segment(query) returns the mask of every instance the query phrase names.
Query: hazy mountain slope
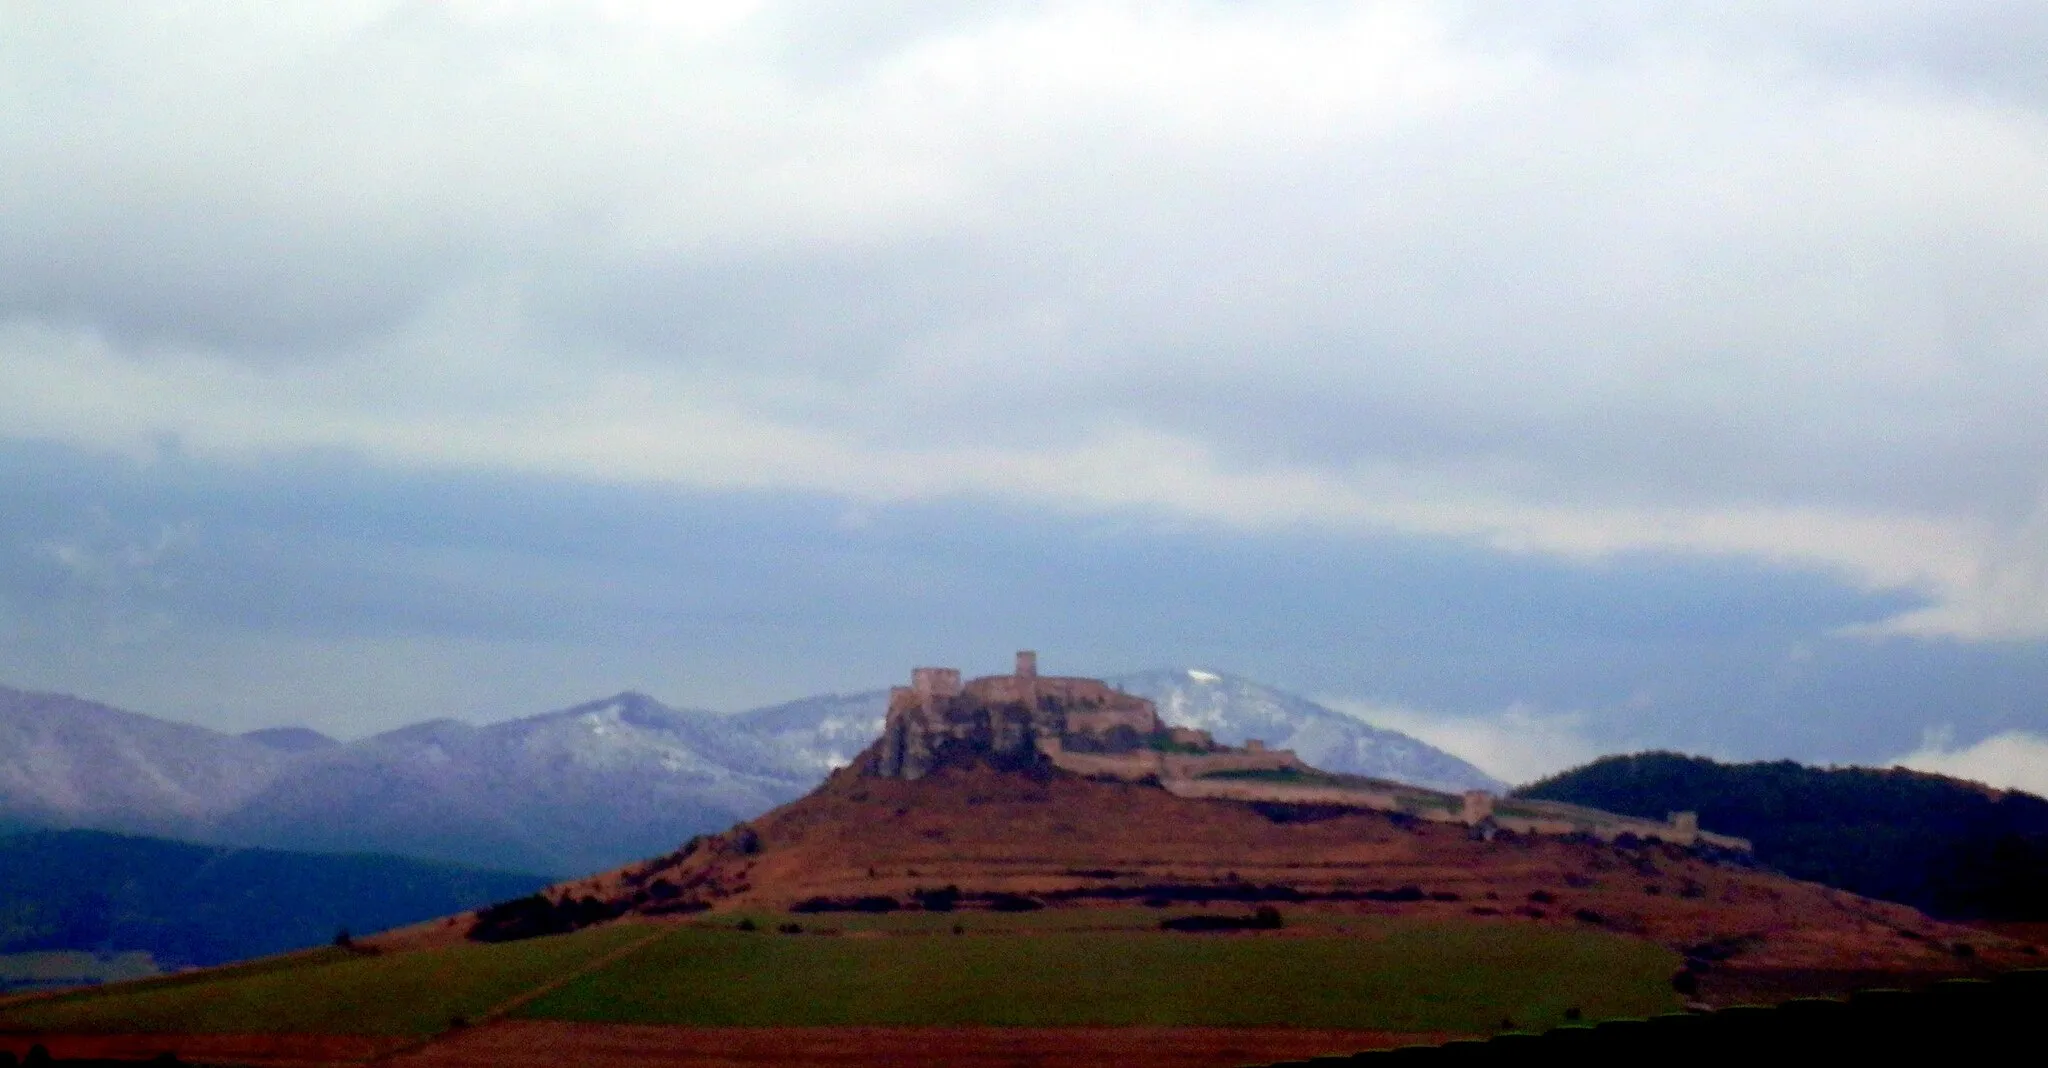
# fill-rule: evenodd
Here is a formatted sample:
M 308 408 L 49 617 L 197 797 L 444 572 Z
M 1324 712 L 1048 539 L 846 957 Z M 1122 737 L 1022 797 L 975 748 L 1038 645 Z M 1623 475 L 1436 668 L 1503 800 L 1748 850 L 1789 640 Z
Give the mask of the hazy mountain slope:
M 168 722 L 68 696 L 27 692 L 0 687 L 0 822 L 34 826 L 90 826 L 186 833 L 225 813 L 268 786 L 291 759 L 260 743 L 193 726 Z
M 329 942 L 340 929 L 368 933 L 532 892 L 547 881 L 541 877 L 379 855 L 330 855 L 219 847 L 93 831 L 45 831 L 0 838 L 0 953 L 62 949 L 149 952 L 162 967 L 213 964 Z
M 1195 669 L 1153 670 L 1106 680 L 1128 692 L 1152 699 L 1167 722 L 1211 731 L 1219 741 L 1235 745 L 1254 737 L 1276 748 L 1291 749 L 1311 765 L 1331 771 L 1377 777 L 1445 790 L 1484 789 L 1502 793 L 1507 785 L 1462 760 L 1399 732 L 1379 728 L 1296 696 L 1238 677 Z
M 243 733 L 240 737 L 283 752 L 298 753 L 334 747 L 342 743 L 318 731 L 305 727 L 287 726 L 259 729 Z
M 623 694 L 570 709 L 479 728 L 451 721 L 434 721 L 305 755 L 262 792 L 217 824 L 216 833 L 222 840 L 321 850 L 372 849 L 559 874 L 581 873 L 672 848 L 694 834 L 722 828 L 799 795 L 815 781 L 783 771 L 759 740 L 732 730 L 720 716 L 670 709 L 641 694 Z
M 642 694 L 626 693 L 555 712 L 480 727 L 439 719 L 344 744 L 304 728 L 270 728 L 238 738 L 71 699 L 0 690 L 0 826 L 95 827 L 282 849 L 394 853 L 560 875 L 581 874 L 667 851 L 694 834 L 721 829 L 800 796 L 880 735 L 888 691 L 819 696 L 729 717 L 669 708 Z M 1296 750 L 1318 766 L 1450 788 L 1496 784 L 1461 762 L 1411 740 L 1245 680 L 1183 672 L 1155 672 L 1118 679 L 1127 689 L 1158 699 L 1168 720 L 1212 729 L 1226 743 L 1253 737 Z
M 1787 761 L 1730 765 L 1669 752 L 1607 757 L 1525 787 L 1518 795 L 1589 805 L 1627 814 L 1658 816 L 1677 810 L 1697 810 L 1703 825 L 1752 839 L 1758 859 L 1791 875 L 1955 917 L 2048 921 L 2048 801 L 2025 793 L 1992 791 L 1981 785 L 1903 769 L 1814 768 Z
M 789 772 L 819 779 L 835 768 L 844 766 L 881 734 L 886 713 L 888 689 L 860 693 L 820 695 L 733 716 L 732 727 L 757 739 L 783 762 Z
M 73 698 L 0 689 L 0 828 L 85 827 L 288 849 L 387 852 L 553 874 L 578 874 L 670 849 L 693 834 L 722 828 L 800 795 L 822 776 L 776 750 L 776 741 L 737 729 L 727 717 L 670 709 L 643 695 L 623 694 L 566 710 L 480 727 L 449 720 L 432 721 L 344 744 L 304 728 L 272 728 L 239 737 L 148 717 Z

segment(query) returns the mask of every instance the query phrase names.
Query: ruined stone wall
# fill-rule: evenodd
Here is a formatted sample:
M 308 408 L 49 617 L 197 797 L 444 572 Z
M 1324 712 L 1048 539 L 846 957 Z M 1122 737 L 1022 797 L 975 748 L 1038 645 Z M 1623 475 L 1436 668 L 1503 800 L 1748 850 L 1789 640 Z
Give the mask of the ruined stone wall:
M 1164 760 L 1168 773 L 1175 777 L 1192 778 L 1219 772 L 1308 770 L 1307 766 L 1291 750 L 1266 750 L 1255 752 L 1222 752 L 1210 754 L 1166 754 Z
M 1040 748 L 1056 767 L 1071 773 L 1090 777 L 1115 779 L 1123 781 L 1138 781 L 1148 778 L 1163 778 L 1162 754 L 1152 750 L 1140 750 L 1129 753 L 1110 754 L 1073 752 L 1060 747 L 1055 740 L 1041 739 Z
M 1170 792 L 1182 797 L 1274 802 L 1291 804 L 1322 805 L 1391 812 L 1408 810 L 1399 794 L 1345 786 L 1232 779 L 1197 778 L 1187 779 L 1162 779 L 1162 785 Z M 1454 811 L 1430 809 L 1443 812 L 1446 817 L 1455 817 Z
M 1134 781 L 1150 777 L 1165 780 L 1195 779 L 1218 771 L 1272 771 L 1307 768 L 1291 751 L 1271 751 L 1260 753 L 1175 754 L 1146 749 L 1128 753 L 1077 753 L 1041 738 L 1040 749 L 1051 757 L 1055 766 L 1078 774 Z M 1253 790 L 1274 784 L 1248 782 L 1242 785 Z
M 940 697 L 950 697 L 958 694 L 962 691 L 961 675 L 958 669 L 934 667 L 913 668 L 911 689 L 921 696 Z
M 1068 733 L 1106 734 L 1120 727 L 1126 728 L 1141 736 L 1151 736 L 1160 729 L 1156 712 L 1148 705 L 1133 707 L 1069 707 L 1065 709 L 1065 728 Z

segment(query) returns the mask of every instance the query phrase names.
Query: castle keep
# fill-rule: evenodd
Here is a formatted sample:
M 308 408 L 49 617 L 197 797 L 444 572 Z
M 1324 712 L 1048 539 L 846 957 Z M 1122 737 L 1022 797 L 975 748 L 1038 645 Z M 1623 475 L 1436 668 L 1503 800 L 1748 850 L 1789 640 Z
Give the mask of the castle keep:
M 1302 766 L 1292 753 L 1251 748 L 1236 751 L 1216 744 L 1207 732 L 1164 726 L 1152 701 L 1116 690 L 1096 679 L 1039 675 L 1035 652 L 1018 652 L 1013 674 L 978 678 L 963 683 L 958 669 L 932 667 L 914 668 L 910 686 L 892 689 L 876 772 L 885 777 L 920 779 L 953 754 L 988 760 L 1000 766 L 1022 767 L 1043 761 L 1075 773 L 1126 779 L 1185 777 L 1199 771 L 1277 769 Z
M 1700 830 L 1695 813 L 1673 813 L 1664 823 L 1554 802 L 1495 797 L 1481 790 L 1455 795 L 1394 782 L 1322 772 L 1301 761 L 1292 751 L 1269 749 L 1256 740 L 1237 748 L 1218 744 L 1208 732 L 1164 725 L 1153 703 L 1089 678 L 1041 676 L 1034 651 L 1021 651 L 1012 674 L 963 680 L 957 668 L 921 667 L 912 671 L 911 684 L 891 690 L 883 736 L 870 773 L 889 778 L 918 779 L 949 763 L 983 762 L 1014 769 L 1045 765 L 1087 777 L 1151 783 L 1182 797 L 1379 810 L 1432 821 L 1460 823 L 1487 837 L 1503 830 L 1527 834 L 1583 834 L 1609 841 L 1625 836 L 1748 851 L 1749 841 Z

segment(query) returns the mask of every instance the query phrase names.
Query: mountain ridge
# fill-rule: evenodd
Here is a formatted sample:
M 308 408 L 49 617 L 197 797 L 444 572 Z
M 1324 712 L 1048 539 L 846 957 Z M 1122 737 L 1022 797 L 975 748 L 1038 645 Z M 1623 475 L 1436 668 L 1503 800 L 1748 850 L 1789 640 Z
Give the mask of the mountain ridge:
M 880 732 L 888 690 L 822 694 L 727 715 L 671 706 L 631 689 L 565 708 L 479 725 L 445 716 L 342 742 L 305 727 L 272 727 L 236 736 L 71 697 L 0 688 L 0 826 L 94 828 L 240 846 L 339 852 L 373 851 L 564 876 L 613 867 L 792 801 L 856 755 Z M 1277 747 L 1303 744 L 1305 760 L 1336 770 L 1452 789 L 1501 785 L 1460 760 L 1289 694 L 1232 676 L 1182 669 L 1226 681 L 1227 700 L 1161 702 L 1169 721 L 1183 705 L 1230 743 L 1261 736 Z M 1171 672 L 1153 671 L 1112 678 L 1138 692 L 1166 693 Z M 1253 711 L 1233 716 L 1231 702 Z

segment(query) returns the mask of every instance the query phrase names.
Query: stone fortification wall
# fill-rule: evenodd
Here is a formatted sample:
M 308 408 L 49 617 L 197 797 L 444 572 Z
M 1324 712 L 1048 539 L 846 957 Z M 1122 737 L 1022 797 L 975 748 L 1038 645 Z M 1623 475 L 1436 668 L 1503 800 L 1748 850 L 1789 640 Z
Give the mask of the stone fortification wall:
M 875 773 L 913 780 L 931 772 L 954 750 L 1007 767 L 1046 762 L 1074 774 L 1127 781 L 1154 780 L 1178 796 L 1336 806 L 1405 813 L 1418 818 L 1469 825 L 1487 834 L 1496 829 L 1543 835 L 1583 834 L 1610 841 L 1628 835 L 1690 846 L 1699 843 L 1749 852 L 1747 840 L 1701 831 L 1694 813 L 1674 813 L 1663 823 L 1555 802 L 1495 798 L 1480 790 L 1458 795 L 1376 780 L 1326 775 L 1306 765 L 1290 750 L 1268 750 L 1254 741 L 1240 750 L 1217 746 L 1206 732 L 1163 726 L 1151 701 L 1120 692 L 1095 679 L 1037 676 L 1035 653 L 1019 653 L 1015 675 L 982 677 L 962 683 L 957 669 L 915 668 L 910 686 L 893 689 Z M 1234 777 L 1231 773 L 1290 772 L 1301 775 Z
M 1406 812 L 1427 818 L 1448 820 L 1458 814 L 1452 810 L 1404 804 L 1404 795 L 1394 791 L 1380 791 L 1341 785 L 1273 782 L 1241 779 L 1194 778 L 1162 780 L 1162 785 L 1170 792 L 1183 797 L 1333 806 L 1392 812 Z
M 1307 770 L 1307 766 L 1290 750 L 1273 750 L 1258 752 L 1222 752 L 1210 754 L 1165 753 L 1149 748 L 1126 753 L 1095 753 L 1067 750 L 1056 742 L 1041 739 L 1040 748 L 1058 768 L 1080 775 L 1135 781 L 1150 778 L 1166 781 L 1198 780 L 1201 776 L 1228 771 L 1256 771 Z
M 1248 779 L 1160 777 L 1161 785 L 1177 796 L 1346 807 L 1408 814 L 1423 819 L 1507 830 L 1522 834 L 1559 835 L 1584 834 L 1608 842 L 1627 835 L 1685 846 L 1704 844 L 1742 852 L 1752 851 L 1748 840 L 1699 830 L 1694 814 L 1676 812 L 1668 823 L 1549 802 L 1498 801 L 1482 791 L 1473 791 L 1461 796 L 1392 784 L 1382 786 L 1348 783 L 1291 783 Z
M 1127 729 L 1141 736 L 1151 736 L 1162 729 L 1156 712 L 1147 701 L 1142 707 L 1109 705 L 1098 707 L 1085 706 L 1068 708 L 1065 714 L 1065 728 L 1068 733 L 1081 733 L 1105 735 L 1120 728 Z
M 1194 778 L 1224 772 L 1311 770 L 1290 750 L 1260 750 L 1256 751 L 1222 752 L 1207 754 L 1165 754 L 1164 759 L 1169 775 L 1175 778 Z

